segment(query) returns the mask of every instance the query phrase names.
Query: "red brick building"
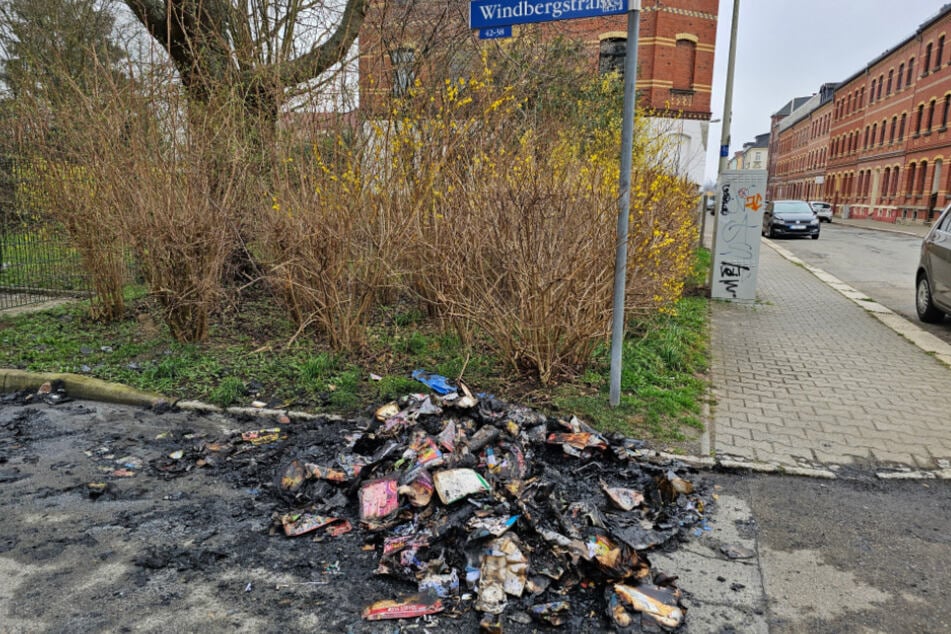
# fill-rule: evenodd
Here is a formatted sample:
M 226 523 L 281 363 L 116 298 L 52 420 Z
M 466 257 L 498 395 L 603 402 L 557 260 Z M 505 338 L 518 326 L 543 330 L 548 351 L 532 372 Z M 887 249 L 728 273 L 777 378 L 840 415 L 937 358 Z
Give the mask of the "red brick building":
M 775 154 L 771 153 L 768 193 L 774 197 L 822 198 L 833 203 L 838 213 L 887 221 L 930 221 L 938 210 L 951 201 L 951 172 L 946 165 L 951 157 L 951 134 L 948 130 L 951 106 L 951 5 L 946 5 L 912 34 L 835 87 L 831 102 L 800 104 L 786 113 L 782 110 L 773 116 Z M 803 157 L 824 156 L 816 151 L 818 143 L 825 146 L 826 163 L 818 168 L 823 173 L 820 190 L 808 186 L 808 179 L 816 174 L 804 171 L 810 160 Z M 831 110 L 831 119 L 825 140 L 804 134 L 803 128 L 821 120 Z
M 810 97 L 793 100 L 771 118 L 769 169 L 770 177 L 767 187 L 767 197 L 773 199 L 794 199 L 817 200 L 822 198 L 828 154 L 828 141 L 832 118 L 832 109 L 834 84 L 826 84 L 821 87 L 819 92 Z
M 637 88 L 640 104 L 651 109 L 654 123 L 675 141 L 680 171 L 697 183 L 702 182 L 706 151 L 719 0 L 643 0 L 639 35 Z M 464 0 L 378 0 L 372 4 L 360 35 L 360 108 L 377 116 L 388 111 L 387 105 L 390 97 L 403 91 L 414 81 L 428 82 L 465 75 L 482 46 L 505 46 L 504 40 L 479 41 L 468 27 L 468 2 Z M 530 32 L 539 34 L 542 40 L 559 34 L 582 43 L 590 53 L 592 73 L 623 66 L 628 17 L 622 16 L 569 20 L 513 28 L 515 37 Z

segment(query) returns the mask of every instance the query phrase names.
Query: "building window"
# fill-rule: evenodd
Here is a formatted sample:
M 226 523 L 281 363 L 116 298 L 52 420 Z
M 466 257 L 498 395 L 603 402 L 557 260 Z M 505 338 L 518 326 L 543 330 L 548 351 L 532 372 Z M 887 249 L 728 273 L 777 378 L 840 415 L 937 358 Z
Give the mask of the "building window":
M 889 136 L 889 144 L 894 143 L 897 125 L 897 116 L 892 118 Z
M 616 72 L 623 76 L 626 51 L 626 38 L 617 38 L 614 37 L 602 39 L 600 43 L 599 62 L 599 74 L 605 74 L 612 72 Z
M 911 163 L 908 168 L 907 173 L 906 188 L 906 192 L 910 195 L 914 193 L 914 188 L 916 171 L 917 167 L 915 163 Z
M 886 96 L 891 95 L 892 91 L 893 76 L 894 72 L 893 70 L 889 70 L 886 88 Z
M 884 120 L 880 130 L 880 134 L 878 143 L 880 146 L 884 144 L 885 137 L 887 124 L 887 119 L 885 122 Z
M 945 36 L 941 35 L 938 40 L 938 44 L 936 54 L 934 70 L 939 70 L 942 64 Z
M 914 69 L 915 58 L 913 57 L 909 59 L 908 68 L 906 76 L 906 81 L 905 83 L 906 87 L 911 86 Z
M 931 60 L 932 48 L 933 44 L 929 42 L 926 46 L 924 59 L 922 65 L 922 77 L 926 76 L 929 72 L 929 68 Z
M 688 39 L 678 39 L 676 43 L 676 61 L 675 68 L 680 68 L 687 69 L 685 73 L 675 75 L 673 84 L 675 89 L 693 90 L 694 84 L 694 76 L 696 60 L 696 43 Z
M 868 148 L 870 131 L 871 131 L 870 127 L 866 125 L 863 143 L 863 147 L 862 149 L 864 150 Z
M 875 89 L 876 85 L 876 81 L 877 80 L 873 79 L 870 86 L 869 101 L 870 104 L 874 103 L 876 90 Z
M 889 183 L 890 173 L 890 168 L 886 168 L 883 175 L 882 190 L 884 195 L 887 195 Z
M 920 165 L 920 169 L 918 171 L 918 177 L 917 179 L 918 183 L 916 193 L 921 196 L 924 192 L 928 165 L 927 161 L 922 161 Z
M 951 109 L 951 94 L 945 95 L 943 109 L 941 130 L 947 129 L 949 114 L 949 109 Z
M 918 108 L 917 113 L 915 131 L 915 136 L 921 135 L 920 134 L 923 121 L 924 111 L 924 106 L 922 103 Z
M 878 80 L 876 95 L 876 100 L 880 100 L 882 96 L 882 91 L 884 80 L 884 75 L 881 75 Z
M 891 194 L 893 196 L 897 195 L 899 181 L 900 179 L 900 167 L 895 167 L 893 171 L 892 185 L 892 189 Z
M 905 64 L 901 63 L 898 68 L 896 79 L 896 91 L 901 89 L 902 79 L 904 74 Z
M 390 58 L 393 65 L 393 94 L 398 97 L 406 96 L 415 81 L 415 50 L 411 47 L 403 47 L 395 48 L 390 53 Z
M 932 130 L 935 109 L 936 107 L 936 102 L 937 101 L 933 100 L 930 102 L 927 121 L 927 128 L 926 126 L 927 133 L 930 133 Z
M 903 113 L 900 120 L 899 131 L 898 136 L 898 140 L 900 143 L 903 139 L 905 130 L 906 119 L 906 115 L 907 114 Z

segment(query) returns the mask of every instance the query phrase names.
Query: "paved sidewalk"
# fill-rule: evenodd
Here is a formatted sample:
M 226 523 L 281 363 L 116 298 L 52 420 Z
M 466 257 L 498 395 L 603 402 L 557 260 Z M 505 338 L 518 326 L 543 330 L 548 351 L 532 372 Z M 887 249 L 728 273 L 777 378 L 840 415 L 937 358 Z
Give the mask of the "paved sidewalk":
M 871 311 L 828 275 L 785 258 L 792 255 L 766 239 L 762 244 L 758 277 L 758 301 L 753 305 L 713 302 L 711 330 L 713 395 L 711 446 L 719 460 L 737 459 L 793 471 L 799 468 L 835 470 L 841 466 L 856 466 L 894 474 L 951 476 L 951 401 L 947 398 L 951 382 L 951 369 L 900 332 L 914 333 L 918 328 L 893 314 L 876 317 Z M 915 227 L 917 235 L 925 228 Z

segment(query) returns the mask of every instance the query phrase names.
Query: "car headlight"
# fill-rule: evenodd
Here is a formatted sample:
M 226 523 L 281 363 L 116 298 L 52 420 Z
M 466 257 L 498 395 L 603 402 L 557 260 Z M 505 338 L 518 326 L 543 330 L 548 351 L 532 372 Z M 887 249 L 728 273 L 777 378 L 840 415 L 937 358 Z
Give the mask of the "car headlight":
M 820 224 L 818 218 L 815 218 L 811 220 L 809 224 L 813 226 Z

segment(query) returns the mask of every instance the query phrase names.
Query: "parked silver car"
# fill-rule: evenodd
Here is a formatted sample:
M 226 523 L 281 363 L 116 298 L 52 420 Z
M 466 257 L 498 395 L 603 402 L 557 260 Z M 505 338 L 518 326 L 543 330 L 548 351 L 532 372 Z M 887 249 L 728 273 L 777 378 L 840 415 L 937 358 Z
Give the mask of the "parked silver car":
M 830 203 L 821 201 L 809 201 L 809 204 L 819 220 L 831 223 L 833 214 L 832 206 Z
M 933 323 L 943 321 L 945 314 L 951 313 L 951 204 L 943 211 L 924 238 L 921 245 L 918 269 L 916 275 L 916 308 L 919 319 L 924 322 Z

